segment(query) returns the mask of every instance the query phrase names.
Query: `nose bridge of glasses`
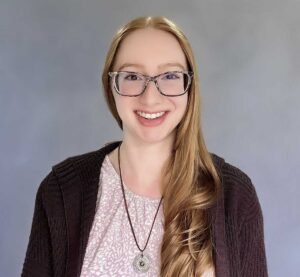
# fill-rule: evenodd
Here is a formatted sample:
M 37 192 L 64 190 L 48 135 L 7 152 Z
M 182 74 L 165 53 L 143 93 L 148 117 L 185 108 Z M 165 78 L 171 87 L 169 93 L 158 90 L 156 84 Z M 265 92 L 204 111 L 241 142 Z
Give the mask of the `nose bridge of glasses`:
M 159 76 L 152 76 L 154 77 L 150 76 L 145 76 L 145 87 L 144 92 L 148 87 L 149 83 L 152 82 L 154 83 L 156 88 L 158 91 L 159 93 L 160 91 L 159 86 L 157 81 L 157 77 Z

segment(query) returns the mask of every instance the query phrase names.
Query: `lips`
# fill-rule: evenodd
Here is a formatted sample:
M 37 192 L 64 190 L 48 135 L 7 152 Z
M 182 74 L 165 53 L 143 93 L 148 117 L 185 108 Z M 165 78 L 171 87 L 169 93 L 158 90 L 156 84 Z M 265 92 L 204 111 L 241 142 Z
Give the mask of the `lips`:
M 158 118 L 162 116 L 167 112 L 165 111 L 155 112 L 151 112 L 139 111 L 140 110 L 136 111 L 137 114 L 142 117 L 148 119 L 154 119 Z
M 164 122 L 166 118 L 169 113 L 169 111 L 162 111 L 154 113 L 148 113 L 148 117 L 154 117 L 152 118 L 147 118 L 146 119 L 145 114 L 147 115 L 147 113 L 140 111 L 135 111 L 136 117 L 140 124 L 146 127 L 155 127 L 160 125 Z M 161 114 L 161 116 L 155 118 L 152 114 Z

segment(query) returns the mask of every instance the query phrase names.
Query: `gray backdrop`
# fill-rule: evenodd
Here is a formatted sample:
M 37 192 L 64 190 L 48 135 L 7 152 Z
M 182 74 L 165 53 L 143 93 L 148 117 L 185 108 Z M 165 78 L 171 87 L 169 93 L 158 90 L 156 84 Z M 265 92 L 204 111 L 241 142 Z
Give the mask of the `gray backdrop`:
M 203 104 L 203 122 L 205 138 L 210 151 L 222 156 L 248 174 L 256 187 L 263 211 L 265 227 L 265 239 L 270 276 L 299 276 L 299 245 L 300 223 L 299 194 L 300 116 L 299 112 L 300 20 L 300 1 L 254 0 L 158 1 L 42 0 L 0 0 L 0 88 L 1 92 L 0 111 L 0 164 L 1 187 L 0 202 L 1 219 L 0 240 L 0 262 L 1 276 L 19 276 L 25 255 L 31 225 L 35 195 L 38 186 L 54 164 L 70 156 L 101 148 L 104 143 L 121 137 L 121 133 L 108 111 L 102 96 L 100 77 L 105 54 L 113 34 L 119 26 L 133 17 L 143 15 L 166 15 L 179 24 L 190 39 L 199 64 Z

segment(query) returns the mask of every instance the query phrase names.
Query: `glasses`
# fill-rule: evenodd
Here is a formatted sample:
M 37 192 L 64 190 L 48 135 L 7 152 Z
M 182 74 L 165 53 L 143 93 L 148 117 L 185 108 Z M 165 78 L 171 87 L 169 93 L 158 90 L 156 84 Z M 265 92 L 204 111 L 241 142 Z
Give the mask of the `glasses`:
M 193 72 L 187 71 L 171 71 L 160 74 L 153 77 L 145 75 L 140 73 L 128 71 L 119 71 L 115 72 L 109 72 L 108 75 L 112 78 L 113 86 L 117 93 L 123 96 L 135 97 L 140 95 L 144 93 L 150 81 L 154 82 L 156 87 L 161 94 L 166 96 L 173 97 L 180 96 L 186 93 L 190 87 L 193 75 Z

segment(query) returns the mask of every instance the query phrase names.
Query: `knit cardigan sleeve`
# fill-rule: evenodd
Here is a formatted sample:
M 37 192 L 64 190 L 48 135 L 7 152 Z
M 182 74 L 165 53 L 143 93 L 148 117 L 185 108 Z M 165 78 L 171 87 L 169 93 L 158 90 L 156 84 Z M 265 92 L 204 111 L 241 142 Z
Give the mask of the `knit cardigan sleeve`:
M 245 205 L 245 210 L 241 212 L 244 214 L 242 223 L 241 223 L 239 232 L 240 250 L 241 272 L 241 276 L 246 277 L 254 277 L 252 276 L 266 277 L 268 276 L 265 249 L 264 239 L 263 218 L 261 207 L 254 187 L 250 181 L 249 185 L 251 189 L 247 203 L 249 205 Z
M 22 272 L 21 277 L 39 277 L 43 276 L 44 277 L 53 276 L 52 267 L 52 263 L 50 229 L 48 224 L 48 220 L 46 212 L 44 205 L 44 191 L 45 187 L 53 180 L 54 176 L 50 172 L 44 179 L 40 185 L 37 191 L 35 202 L 34 212 L 33 217 L 30 236 Z
M 230 271 L 230 277 L 268 277 L 264 238 L 264 227 L 262 211 L 255 187 L 248 175 L 238 168 L 228 163 L 224 163 L 223 168 L 224 197 L 225 208 L 226 234 Z

